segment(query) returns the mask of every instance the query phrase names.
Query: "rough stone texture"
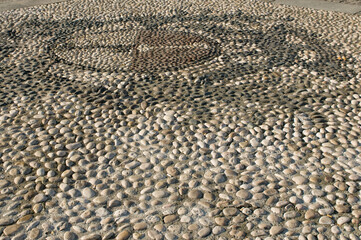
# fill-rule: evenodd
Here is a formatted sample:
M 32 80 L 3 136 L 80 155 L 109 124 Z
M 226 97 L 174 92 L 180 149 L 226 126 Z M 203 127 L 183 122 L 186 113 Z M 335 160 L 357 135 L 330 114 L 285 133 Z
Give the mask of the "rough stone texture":
M 361 99 L 360 16 L 269 4 L 259 1 L 200 1 L 113 0 L 95 1 L 83 0 L 10 11 L 0 13 L 0 229 L 4 238 L 23 239 L 178 239 L 288 239 L 328 238 L 332 236 L 354 239 L 361 234 L 358 220 L 361 216 L 360 189 Z

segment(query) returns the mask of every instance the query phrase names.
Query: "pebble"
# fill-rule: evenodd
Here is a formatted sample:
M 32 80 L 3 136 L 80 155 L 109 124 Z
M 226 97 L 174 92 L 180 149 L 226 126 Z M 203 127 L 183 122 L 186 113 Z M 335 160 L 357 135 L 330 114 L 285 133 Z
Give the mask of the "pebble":
M 234 216 L 238 214 L 239 212 L 240 211 L 236 208 L 226 208 L 224 209 L 223 210 L 223 214 L 226 216 Z
M 150 239 L 162 239 L 163 237 L 163 235 L 159 232 L 155 230 L 149 230 L 148 229 L 147 234 Z
M 126 230 L 125 230 L 121 232 L 117 235 L 116 239 L 119 240 L 124 240 L 129 238 L 130 236 L 130 232 Z
M 251 235 L 254 237 L 258 237 L 267 235 L 266 231 L 262 230 L 255 230 L 251 232 Z
M 250 140 L 250 142 L 251 146 L 255 148 L 258 147 L 259 143 L 257 139 L 253 138 Z
M 227 179 L 226 175 L 224 174 L 217 174 L 214 179 L 217 184 L 225 182 Z
M 36 240 L 34 239 L 38 239 L 41 233 L 41 231 L 39 229 L 35 228 L 31 230 L 28 234 L 29 239 Z M 68 238 L 64 238 L 66 237 L 63 238 L 68 240 Z
M 94 203 L 98 205 L 106 205 L 107 203 L 108 198 L 104 196 L 97 196 L 99 197 L 95 197 L 93 200 Z
M 272 236 L 276 236 L 281 233 L 285 230 L 282 226 L 272 226 L 270 229 L 270 233 Z
M 351 211 L 351 209 L 349 205 L 337 205 L 336 204 L 335 209 L 338 213 L 350 213 Z
M 357 218 L 360 218 L 361 216 L 361 210 L 353 210 L 352 213 L 353 216 Z
M 193 189 L 189 191 L 188 196 L 189 198 L 194 199 L 199 199 L 203 197 L 203 193 L 199 190 L 195 189 Z
M 27 215 L 26 215 L 20 218 L 19 219 L 17 222 L 18 223 L 25 223 L 29 221 L 33 218 L 33 215 L 29 214 Z
M 80 143 L 69 143 L 71 144 L 67 144 L 65 147 L 70 150 L 74 150 L 79 148 L 83 145 Z
M 250 192 L 246 190 L 243 189 L 239 190 L 236 194 L 236 196 L 240 198 L 240 199 L 247 200 L 251 198 L 252 196 Z
M 83 233 L 87 231 L 83 228 L 79 226 L 74 226 L 72 227 L 74 230 L 75 231 L 78 233 Z
M 212 230 L 212 232 L 214 235 L 218 235 L 226 231 L 225 228 L 219 226 L 215 226 Z
M 43 208 L 42 204 L 35 204 L 33 207 L 34 214 L 35 213 L 40 213 L 43 209 Z
M 34 222 L 30 223 L 26 229 L 28 231 L 30 231 L 38 226 L 40 223 L 39 221 L 32 221 Z
M 312 232 L 312 227 L 310 226 L 304 226 L 302 229 L 302 233 L 304 234 L 308 234 Z
M 204 238 L 202 237 L 207 237 L 210 233 L 211 235 L 211 228 L 207 227 L 205 227 L 201 229 L 198 231 L 198 236 Z
M 64 240 L 74 240 L 78 238 L 76 234 L 72 232 L 65 232 L 64 236 Z
M 167 215 L 169 216 L 165 216 L 164 219 L 164 223 L 168 224 L 166 223 L 172 223 L 173 222 L 178 218 L 177 215 Z
M 98 234 L 89 234 L 91 235 L 86 235 L 80 238 L 80 240 L 100 240 L 103 238 Z
M 91 198 L 95 196 L 96 195 L 94 190 L 93 190 L 89 188 L 84 188 L 82 191 L 82 196 L 86 198 Z
M 180 221 L 181 222 L 188 223 L 192 221 L 192 218 L 189 216 L 181 216 Z
M 171 166 L 168 166 L 166 170 L 167 174 L 169 174 L 169 175 L 174 177 L 179 175 L 179 171 L 175 168 Z
M 281 223 L 279 222 L 283 221 L 281 217 L 278 216 L 278 214 L 271 213 L 267 218 L 267 220 L 273 223 Z
M 13 235 L 18 232 L 22 229 L 23 229 L 23 226 L 20 224 L 12 224 L 14 225 L 10 225 L 4 228 L 3 232 L 6 236 L 10 236 Z
M 209 192 L 205 192 L 203 198 L 208 201 L 213 201 L 215 199 L 215 195 L 214 194 Z
M 298 220 L 292 219 L 290 220 L 289 220 L 285 222 L 285 226 L 289 229 L 293 229 L 298 227 L 300 224 L 300 222 Z
M 159 198 L 163 198 L 169 195 L 168 194 L 166 191 L 160 190 L 156 190 L 158 191 L 154 191 L 152 194 L 154 197 Z
M 227 218 L 223 217 L 216 217 L 215 219 L 215 223 L 221 226 L 227 226 L 229 221 Z
M 342 225 L 351 221 L 351 218 L 347 216 L 343 216 L 337 219 L 337 223 L 338 225 Z
M 32 202 L 33 201 L 35 203 L 42 203 L 48 200 L 48 197 L 45 195 L 41 193 L 37 195 L 33 198 Z
M 147 228 L 147 224 L 144 222 L 140 222 L 142 223 L 136 223 L 133 228 L 135 229 L 133 230 L 137 230 L 137 231 L 146 229 Z
M 315 211 L 310 209 L 311 210 L 307 210 L 305 214 L 305 218 L 308 219 L 313 219 L 317 217 L 318 215 L 319 214 Z
M 332 224 L 335 222 L 330 218 L 331 217 L 326 216 L 322 216 L 319 220 L 319 223 L 322 224 L 329 224 L 327 225 Z
M 296 176 L 291 179 L 298 185 L 301 185 L 307 183 L 308 181 L 305 177 L 301 176 Z

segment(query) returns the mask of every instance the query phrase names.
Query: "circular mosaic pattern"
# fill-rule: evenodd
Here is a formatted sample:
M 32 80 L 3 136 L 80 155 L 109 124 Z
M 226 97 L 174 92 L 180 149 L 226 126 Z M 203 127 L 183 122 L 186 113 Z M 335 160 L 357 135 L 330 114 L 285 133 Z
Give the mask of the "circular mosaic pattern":
M 212 119 L 212 115 L 209 111 L 213 102 L 224 102 L 237 109 L 241 108 L 247 119 L 251 119 L 253 123 L 260 124 L 264 122 L 269 111 L 273 108 L 284 108 L 290 113 L 296 110 L 307 111 L 309 103 L 324 97 L 313 91 L 304 92 L 305 98 L 299 100 L 297 92 L 301 89 L 310 89 L 315 78 L 320 79 L 329 78 L 339 85 L 355 76 L 354 70 L 346 66 L 356 61 L 353 57 L 339 52 L 336 46 L 331 46 L 331 42 L 305 29 L 293 27 L 293 18 L 285 17 L 281 22 L 272 20 L 265 16 L 248 16 L 240 12 L 226 15 L 212 15 L 205 13 L 196 16 L 184 12 L 169 17 L 157 16 L 123 18 L 109 22 L 86 20 L 62 22 L 68 27 L 66 32 L 59 32 L 50 50 L 61 63 L 55 67 L 66 72 L 73 71 L 69 66 L 79 67 L 85 71 L 117 73 L 127 72 L 112 80 L 102 80 L 97 77 L 84 79 L 108 88 L 113 87 L 125 90 L 125 83 L 128 89 L 136 90 L 142 98 L 147 96 L 157 100 L 154 104 L 165 101 L 180 104 L 185 102 L 200 109 L 201 114 L 198 119 L 202 120 Z M 316 74 L 306 78 L 301 75 L 288 79 L 281 77 L 287 69 Z M 148 91 L 158 84 L 163 90 L 169 94 L 162 99 L 158 91 Z M 134 75 L 138 75 L 139 81 L 132 80 Z M 191 82 L 191 87 L 184 83 Z M 340 94 L 337 89 L 333 93 Z M 83 78 L 81 72 L 78 78 Z M 129 91 L 126 96 L 132 96 Z
M 217 44 L 200 36 L 178 32 L 174 32 L 163 30 L 148 30 L 138 25 L 126 28 L 127 23 L 119 23 L 119 25 L 106 25 L 109 29 L 102 32 L 88 32 L 83 34 L 75 33 L 66 40 L 62 39 L 59 44 L 55 47 L 54 52 L 58 57 L 68 62 L 90 67 L 96 69 L 108 71 L 129 71 L 156 72 L 189 66 L 211 58 L 216 56 L 219 52 Z M 113 32 L 114 27 L 119 30 Z
M 65 33 L 58 33 L 50 50 L 62 61 L 69 64 L 76 64 L 82 67 L 102 71 L 127 71 L 152 73 L 177 70 L 191 67 L 209 72 L 215 62 L 218 67 L 223 66 L 235 67 L 240 72 L 234 73 L 235 77 L 259 72 L 263 70 L 269 71 L 276 67 L 287 67 L 296 66 L 341 80 L 354 76 L 354 72 L 344 67 L 342 60 L 335 48 L 327 46 L 327 40 L 322 40 L 314 33 L 292 27 L 292 18 L 288 17 L 281 23 L 270 21 L 265 17 L 249 17 L 241 13 L 221 16 L 203 15 L 192 16 L 184 12 L 182 16 L 162 17 L 157 16 L 143 17 L 134 17 L 117 21 L 103 22 L 88 20 L 83 20 L 72 22 L 58 23 L 69 27 Z M 341 56 L 351 61 L 351 56 Z

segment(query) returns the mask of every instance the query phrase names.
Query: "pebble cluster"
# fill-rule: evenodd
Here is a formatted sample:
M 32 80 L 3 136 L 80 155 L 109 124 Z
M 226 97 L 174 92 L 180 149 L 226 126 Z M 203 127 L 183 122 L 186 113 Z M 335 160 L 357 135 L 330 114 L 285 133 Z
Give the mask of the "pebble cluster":
M 361 84 L 360 16 L 277 6 L 256 1 L 143 1 L 90 1 L 69 1 L 69 2 L 9 11 L 0 14 L 0 240 L 11 239 L 222 239 L 360 239 L 361 197 Z

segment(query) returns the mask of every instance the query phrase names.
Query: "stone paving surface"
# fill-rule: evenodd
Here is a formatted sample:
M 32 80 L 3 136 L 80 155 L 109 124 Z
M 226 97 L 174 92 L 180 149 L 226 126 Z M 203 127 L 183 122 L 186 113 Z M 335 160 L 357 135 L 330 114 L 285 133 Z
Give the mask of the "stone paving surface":
M 359 0 L 324 0 L 327 2 L 341 3 L 355 5 L 361 5 L 361 1 Z
M 359 0 L 323 0 L 327 2 L 340 3 L 346 4 L 357 5 L 361 5 L 361 1 Z
M 42 5 L 48 4 L 61 2 L 66 0 L 0 0 L 0 12 L 7 11 L 14 9 L 24 8 L 33 6 Z
M 156 1 L 150 0 L 128 1 L 73 1 L 2 12 L 0 16 L 0 239 L 268 239 L 359 239 L 361 210 L 361 84 L 360 16 L 293 7 L 279 6 L 258 1 Z
M 320 2 L 331 3 L 338 3 L 354 5 L 361 5 L 361 0 L 323 0 Z M 263 0 L 261 1 L 268 2 L 274 2 L 277 0 Z M 319 0 L 314 0 L 314 2 L 319 2 Z M 302 2 L 301 0 L 300 2 Z
M 275 0 L 273 3 L 277 5 L 282 4 L 289 6 L 308 8 L 320 10 L 339 12 L 341 12 L 349 14 L 361 14 L 361 6 L 339 3 L 333 3 L 324 1 L 306 0 Z

